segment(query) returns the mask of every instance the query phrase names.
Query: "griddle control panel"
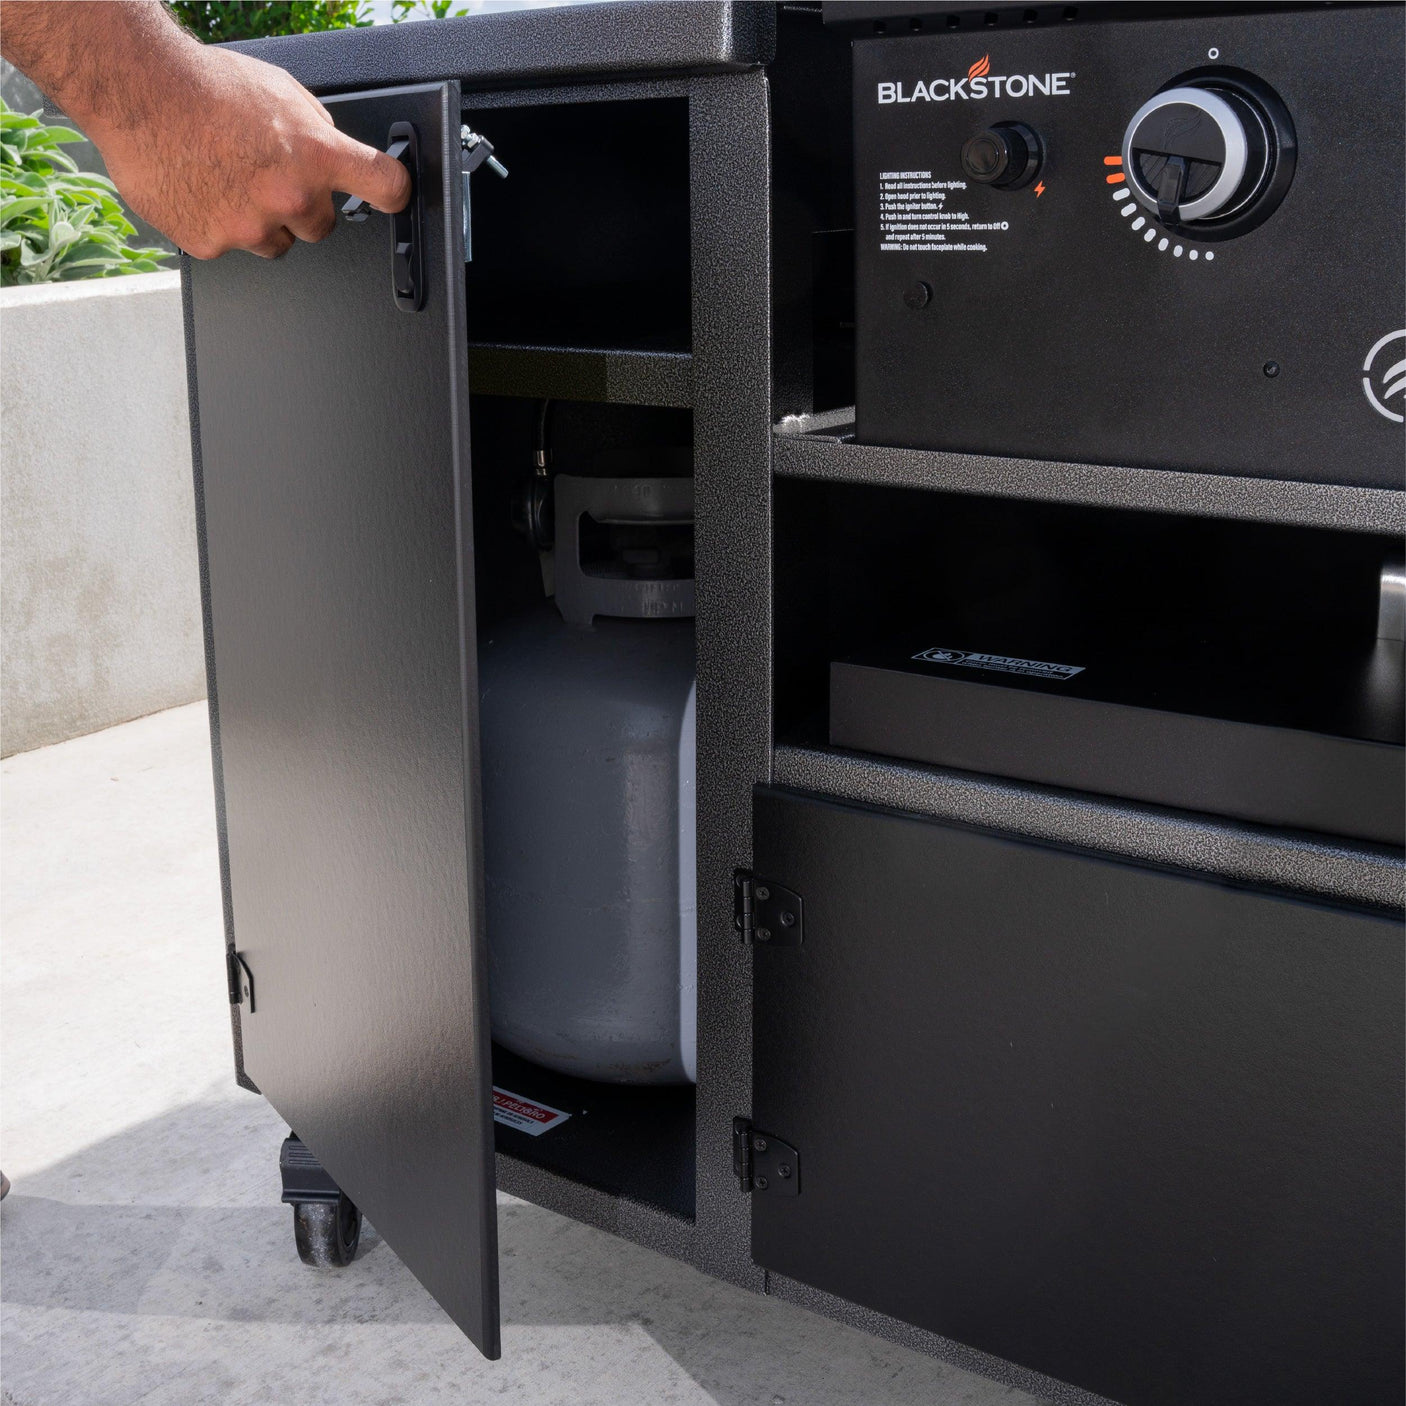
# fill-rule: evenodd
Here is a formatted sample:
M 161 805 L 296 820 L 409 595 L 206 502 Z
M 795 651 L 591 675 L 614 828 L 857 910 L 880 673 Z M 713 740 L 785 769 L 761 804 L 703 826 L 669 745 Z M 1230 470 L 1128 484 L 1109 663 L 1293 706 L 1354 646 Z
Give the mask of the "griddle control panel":
M 1402 488 L 1406 243 L 1393 162 L 1406 145 L 1406 5 L 1323 8 L 1206 7 L 1169 17 L 1030 24 L 875 35 L 855 40 L 856 434 L 859 442 L 1050 461 Z
M 1292 180 L 1297 148 L 1293 122 L 1286 106 L 1269 86 L 1250 73 L 1214 70 L 1179 76 L 1141 105 L 1126 127 L 1119 156 L 1110 160 L 1125 179 L 1128 195 L 1171 231 L 1207 240 L 1233 238 L 1259 225 L 1279 206 Z

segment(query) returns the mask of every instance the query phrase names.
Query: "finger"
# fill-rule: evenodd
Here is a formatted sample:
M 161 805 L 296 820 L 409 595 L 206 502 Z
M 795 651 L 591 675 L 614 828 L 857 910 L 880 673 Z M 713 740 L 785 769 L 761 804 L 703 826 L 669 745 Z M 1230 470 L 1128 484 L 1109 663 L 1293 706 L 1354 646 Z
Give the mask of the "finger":
M 335 125 L 334 118 L 328 109 L 312 94 L 306 89 L 298 85 L 299 93 L 317 113 L 321 120 L 329 125 Z
M 306 209 L 286 219 L 285 226 L 297 239 L 309 242 L 318 242 L 331 233 L 335 225 L 335 214 L 330 192 L 323 192 L 321 196 L 310 201 Z
M 260 243 L 250 246 L 250 252 L 267 259 L 275 259 L 285 254 L 295 241 L 294 236 L 286 227 L 281 227 Z
M 329 183 L 333 189 L 360 196 L 378 210 L 391 213 L 404 209 L 410 195 L 410 177 L 402 163 L 380 151 L 356 141 L 337 131 L 330 135 L 335 139 L 330 146 Z

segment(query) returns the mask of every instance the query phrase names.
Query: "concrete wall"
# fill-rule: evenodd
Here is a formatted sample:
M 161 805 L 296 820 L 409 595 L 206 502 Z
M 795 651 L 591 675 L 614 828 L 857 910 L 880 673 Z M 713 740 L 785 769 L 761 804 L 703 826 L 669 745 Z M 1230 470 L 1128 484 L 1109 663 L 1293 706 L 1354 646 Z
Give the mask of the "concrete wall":
M 176 272 L 0 290 L 0 755 L 10 755 L 203 697 L 205 685 L 179 284 Z

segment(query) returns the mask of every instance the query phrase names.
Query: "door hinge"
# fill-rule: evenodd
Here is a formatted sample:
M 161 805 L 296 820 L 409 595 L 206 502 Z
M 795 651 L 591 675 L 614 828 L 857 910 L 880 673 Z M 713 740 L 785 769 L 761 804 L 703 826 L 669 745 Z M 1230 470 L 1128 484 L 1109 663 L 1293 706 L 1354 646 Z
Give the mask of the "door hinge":
M 773 946 L 797 946 L 803 943 L 804 923 L 803 900 L 799 894 L 771 880 L 756 878 L 751 871 L 740 869 L 734 872 L 734 926 L 744 944 L 758 943 Z
M 733 1167 L 742 1191 L 793 1197 L 799 1195 L 800 1187 L 799 1153 L 793 1146 L 774 1136 L 756 1130 L 748 1119 L 735 1116 L 733 1127 Z
M 245 997 L 248 997 L 249 1013 L 253 1014 L 255 1010 L 254 983 L 252 973 L 246 961 L 233 946 L 227 946 L 226 952 L 229 1001 L 231 1005 L 240 1005 Z

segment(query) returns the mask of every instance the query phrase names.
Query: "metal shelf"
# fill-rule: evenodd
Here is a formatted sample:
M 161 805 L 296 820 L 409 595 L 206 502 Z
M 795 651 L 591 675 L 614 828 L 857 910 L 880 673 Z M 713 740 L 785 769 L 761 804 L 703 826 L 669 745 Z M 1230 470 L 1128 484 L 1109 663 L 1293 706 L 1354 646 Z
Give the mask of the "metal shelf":
M 773 469 L 780 476 L 837 482 L 926 489 L 934 491 L 1061 502 L 1109 508 L 1269 522 L 1396 535 L 1406 532 L 1406 491 L 998 457 L 853 444 L 840 437 L 851 429 L 841 411 L 822 416 L 789 418 L 774 428 Z
M 780 746 L 775 749 L 773 781 L 778 784 L 864 803 L 1069 844 L 1107 854 L 1312 895 L 1395 909 L 1402 908 L 1406 866 L 1400 853 L 1386 848 L 1272 830 L 1212 817 L 1040 787 L 948 769 L 928 767 L 834 749 Z
M 555 346 L 531 346 L 489 343 L 469 343 L 469 385 L 471 393 L 534 398 L 551 398 L 673 408 L 691 408 L 693 401 L 693 358 L 689 352 L 583 349 Z

